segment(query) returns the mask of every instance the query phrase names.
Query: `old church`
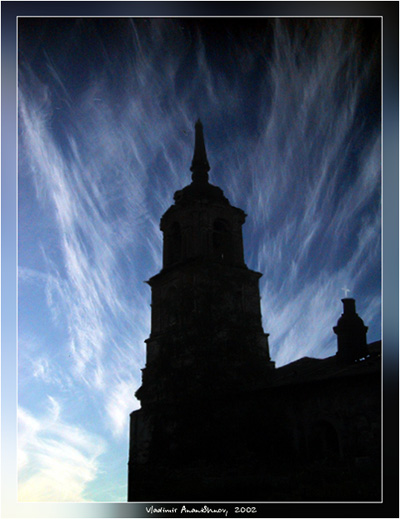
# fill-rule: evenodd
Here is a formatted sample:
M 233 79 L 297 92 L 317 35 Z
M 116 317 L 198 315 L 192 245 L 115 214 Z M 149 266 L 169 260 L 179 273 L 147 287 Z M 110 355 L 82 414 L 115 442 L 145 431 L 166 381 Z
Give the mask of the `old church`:
M 379 501 L 381 496 L 381 373 L 380 342 L 367 345 L 367 327 L 357 313 L 354 299 L 343 298 L 343 312 L 332 332 L 337 335 L 337 354 L 326 359 L 304 358 L 277 369 L 270 357 L 267 333 L 263 331 L 260 304 L 259 279 L 262 274 L 249 269 L 244 260 L 242 229 L 246 216 L 242 210 L 231 205 L 221 189 L 209 183 L 209 166 L 205 146 L 201 121 L 195 124 L 195 148 L 191 167 L 192 182 L 174 195 L 174 204 L 162 215 L 160 227 L 163 233 L 163 269 L 148 281 L 152 292 L 150 337 L 146 341 L 146 364 L 142 371 L 142 384 L 136 394 L 142 407 L 131 414 L 129 464 L 128 501 L 164 501 Z

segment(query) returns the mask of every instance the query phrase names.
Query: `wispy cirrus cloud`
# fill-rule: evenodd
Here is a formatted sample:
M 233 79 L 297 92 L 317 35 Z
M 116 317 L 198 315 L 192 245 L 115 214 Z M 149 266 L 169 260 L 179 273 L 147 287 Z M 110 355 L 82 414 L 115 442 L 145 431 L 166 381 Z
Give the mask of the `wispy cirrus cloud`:
M 52 202 L 56 219 L 56 229 L 60 237 L 60 245 L 64 259 L 64 275 L 61 283 L 53 284 L 53 290 L 47 290 L 50 297 L 55 288 L 62 297 L 62 310 L 67 312 L 70 334 L 70 347 L 74 357 L 76 372 L 88 384 L 100 388 L 104 387 L 104 371 L 103 366 L 104 348 L 110 335 L 109 324 L 111 318 L 126 319 L 127 308 L 123 306 L 121 295 L 118 291 L 120 280 L 117 270 L 118 256 L 121 252 L 118 235 L 115 231 L 114 222 L 104 217 L 105 194 L 93 170 L 84 163 L 79 155 L 69 162 L 61 153 L 53 136 L 43 124 L 45 117 L 42 112 L 32 105 L 27 106 L 22 91 L 20 97 L 21 124 L 24 135 L 25 144 L 33 153 L 33 161 L 36 173 L 37 194 L 45 193 L 47 198 Z M 60 271 L 54 273 L 53 279 L 60 279 Z M 131 234 L 135 233 L 134 225 Z
M 22 59 L 19 78 L 20 142 L 20 207 L 35 206 L 35 235 L 23 234 L 27 242 L 21 244 L 19 283 L 37 297 L 21 318 L 22 327 L 30 325 L 37 335 L 21 330 L 22 387 L 41 383 L 44 398 L 51 389 L 55 403 L 61 393 L 78 417 L 88 412 L 84 394 L 96 411 L 92 418 L 114 446 L 126 438 L 129 414 L 138 404 L 133 394 L 140 384 L 140 368 L 144 366 L 144 341 L 150 333 L 150 289 L 143 282 L 161 269 L 162 255 L 161 215 L 173 203 L 173 193 L 189 183 L 194 121 L 200 116 L 204 123 L 211 182 L 223 188 L 230 202 L 249 213 L 244 231 L 246 264 L 264 274 L 260 282 L 265 330 L 270 333 L 271 356 L 279 366 L 305 355 L 320 356 L 334 353 L 335 339 L 332 329 L 340 314 L 341 287 L 347 285 L 357 299 L 359 312 L 377 339 L 380 332 L 380 124 L 364 117 L 370 111 L 368 98 L 378 47 L 366 59 L 355 20 L 268 20 L 263 30 L 240 33 L 225 21 L 217 39 L 230 45 L 215 45 L 215 32 L 193 20 L 138 20 L 112 21 L 76 20 L 64 26 L 63 43 L 54 54 L 52 41 L 39 66 Z M 21 417 L 36 430 L 31 451 L 48 448 L 37 440 L 47 434 L 30 401 Z M 88 468 L 87 478 L 76 485 L 75 495 L 82 497 L 89 478 L 99 473 Z M 20 213 L 21 227 L 34 228 L 28 211 Z M 60 446 L 59 430 L 52 424 L 49 435 Z M 89 451 L 82 444 L 79 449 L 84 467 Z M 43 495 L 42 480 L 36 478 L 38 495 Z M 40 262 L 32 260 L 34 250 L 40 249 Z M 25 467 L 34 467 L 31 455 Z M 53 322 L 46 322 L 49 310 Z M 59 414 L 58 424 L 66 423 Z
M 111 365 L 113 374 L 120 370 L 118 340 L 114 339 L 116 322 L 126 333 L 118 339 L 127 346 L 129 333 L 142 340 L 146 335 L 148 295 L 139 285 L 145 276 L 161 267 L 161 235 L 158 229 L 159 217 L 172 201 L 172 193 L 190 178 L 188 171 L 192 141 L 187 132 L 193 122 L 193 92 L 200 92 L 204 107 L 217 107 L 222 115 L 240 105 L 244 87 L 221 72 L 217 77 L 199 32 L 193 46 L 197 58 L 192 65 L 197 74 L 182 75 L 182 64 L 186 57 L 184 33 L 177 31 L 170 45 L 177 51 L 161 62 L 167 36 L 175 23 L 152 20 L 147 23 L 131 23 L 134 52 L 123 64 L 120 59 L 111 67 L 120 73 L 120 98 L 116 101 L 106 65 L 83 89 L 78 100 L 73 102 L 66 86 L 67 78 L 49 61 L 49 72 L 74 118 L 71 128 L 64 127 L 62 141 L 49 127 L 59 102 L 49 88 L 36 80 L 36 102 L 24 92 L 24 75 L 21 82 L 20 107 L 23 142 L 33 153 L 37 193 L 53 202 L 65 269 L 63 280 L 48 291 L 49 300 L 57 291 L 68 316 L 70 343 L 76 374 L 91 386 L 105 390 Z M 296 307 L 305 308 L 303 280 L 319 295 L 334 269 L 355 286 L 363 271 L 352 268 L 351 259 L 363 250 L 363 235 L 379 242 L 378 216 L 360 217 L 380 183 L 380 137 L 378 132 L 363 143 L 361 166 L 349 161 L 350 146 L 358 139 L 357 108 L 370 71 L 369 61 L 360 66 L 357 28 L 342 20 L 316 23 L 306 22 L 291 35 L 286 25 L 277 20 L 273 28 L 273 52 L 264 63 L 260 81 L 266 92 L 266 100 L 258 114 L 256 134 L 230 126 L 222 129 L 227 141 L 216 144 L 206 135 L 213 176 L 225 178 L 224 188 L 233 203 L 243 206 L 249 215 L 247 260 L 265 275 L 261 293 L 279 309 L 284 302 L 293 318 L 279 319 L 279 333 L 271 335 L 271 343 L 284 352 L 282 358 L 290 359 L 290 349 L 278 339 L 292 333 Z M 256 59 L 238 59 L 250 53 L 245 44 L 233 53 L 249 74 L 256 65 Z M 130 355 L 133 370 L 142 357 L 143 347 L 138 340 Z M 341 251 L 347 249 L 345 234 L 360 243 L 340 260 Z M 125 269 L 129 269 L 134 293 L 128 295 Z M 336 299 L 338 291 L 335 282 L 326 297 Z M 299 313 L 297 318 L 305 330 L 308 315 Z M 178 80 L 187 86 L 177 96 Z M 270 320 L 268 311 L 264 318 L 268 325 Z M 106 52 L 107 64 L 113 62 Z M 59 271 L 52 278 L 60 279 Z
M 45 415 L 38 418 L 22 408 L 18 409 L 18 453 L 19 483 L 18 500 L 27 502 L 36 501 L 73 501 L 77 502 L 89 500 L 86 494 L 86 486 L 97 477 L 99 466 L 99 458 L 105 449 L 105 442 L 96 435 L 87 432 L 82 427 L 70 425 L 61 419 L 63 411 L 57 400 L 49 395 L 47 411 Z
M 107 394 L 105 406 L 107 415 L 108 426 L 114 437 L 120 437 L 124 435 L 128 442 L 128 425 L 130 413 L 139 408 L 139 403 L 134 394 L 134 390 L 137 382 L 131 373 L 123 373 L 119 375 L 115 375 L 112 386 Z
M 335 339 L 332 330 L 340 311 L 340 288 L 346 285 L 351 288 L 353 297 L 361 296 L 361 310 L 375 308 L 375 324 L 380 320 L 379 297 L 360 291 L 371 264 L 379 264 L 380 250 L 380 195 L 380 140 L 379 123 L 368 136 L 358 114 L 372 70 L 373 60 L 360 63 L 357 30 L 342 20 L 314 27 L 312 34 L 299 31 L 291 37 L 286 27 L 278 21 L 276 26 L 273 58 L 267 64 L 269 87 L 273 93 L 266 125 L 262 128 L 259 140 L 249 146 L 247 168 L 253 172 L 253 196 L 246 199 L 252 233 L 250 261 L 265 276 L 261 279 L 263 316 L 270 335 L 271 348 L 279 366 L 303 355 L 327 355 L 335 352 Z M 359 149 L 359 158 L 354 160 L 354 145 Z M 379 268 L 375 273 L 375 282 L 379 284 Z
M 90 137 L 85 154 L 72 135 L 68 135 L 69 155 L 65 157 L 54 136 L 43 122 L 48 120 L 54 107 L 50 102 L 40 107 L 25 103 L 22 89 L 20 98 L 22 142 L 33 154 L 31 158 L 35 172 L 36 191 L 42 204 L 49 204 L 56 216 L 54 230 L 58 235 L 64 265 L 55 265 L 49 251 L 43 250 L 48 270 L 46 274 L 27 268 L 20 268 L 20 283 L 31 283 L 33 279 L 46 290 L 47 302 L 55 317 L 62 315 L 68 324 L 69 347 L 73 362 L 65 371 L 76 380 L 104 393 L 101 404 L 111 424 L 110 429 L 116 437 L 126 433 L 129 414 L 138 404 L 133 394 L 140 384 L 140 369 L 145 340 L 150 330 L 149 299 L 148 288 L 143 284 L 144 276 L 152 261 L 159 269 L 161 258 L 161 240 L 157 222 L 147 210 L 144 170 L 140 160 L 134 164 L 140 168 L 131 173 L 132 162 L 130 154 L 135 148 L 135 140 L 130 147 L 125 141 L 126 135 L 113 131 L 114 121 L 105 120 L 104 110 L 91 115 L 94 128 L 99 128 L 98 140 Z M 56 380 L 55 372 L 51 373 L 48 358 L 42 356 L 31 360 L 35 377 L 46 383 Z M 127 268 L 132 286 L 131 293 L 126 282 Z M 108 168 L 112 168 L 113 177 L 110 181 Z M 161 203 L 167 203 L 164 196 Z

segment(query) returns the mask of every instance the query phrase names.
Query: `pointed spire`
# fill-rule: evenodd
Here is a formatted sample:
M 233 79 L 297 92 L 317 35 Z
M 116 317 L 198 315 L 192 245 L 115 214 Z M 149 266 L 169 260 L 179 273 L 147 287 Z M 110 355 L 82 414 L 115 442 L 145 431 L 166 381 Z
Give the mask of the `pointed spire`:
M 193 182 L 208 182 L 208 172 L 210 168 L 207 157 L 206 152 L 203 133 L 203 127 L 199 118 L 195 125 L 195 144 L 194 155 L 192 160 L 192 164 L 190 169 L 192 172 L 192 178 Z

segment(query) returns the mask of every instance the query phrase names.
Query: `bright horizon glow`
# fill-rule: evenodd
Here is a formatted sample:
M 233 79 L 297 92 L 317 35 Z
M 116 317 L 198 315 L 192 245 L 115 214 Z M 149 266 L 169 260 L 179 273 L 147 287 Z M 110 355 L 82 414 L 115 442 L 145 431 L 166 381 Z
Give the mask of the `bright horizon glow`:
M 262 273 L 260 285 L 264 329 L 269 335 L 271 358 L 280 366 L 305 356 L 325 357 L 336 353 L 336 338 L 332 330 L 342 311 L 343 286 L 356 299 L 357 311 L 369 328 L 369 343 L 381 338 L 381 222 L 380 47 L 379 20 L 301 20 L 213 21 L 217 31 L 208 23 L 175 19 L 108 20 L 78 19 L 19 19 L 19 332 L 18 353 L 19 375 L 19 499 L 23 501 L 125 501 L 129 414 L 140 405 L 134 396 L 145 362 L 145 340 L 150 332 L 150 289 L 144 282 L 160 270 L 163 250 L 159 219 L 173 201 L 173 193 L 189 183 L 195 120 L 202 119 L 212 184 L 220 186 L 231 203 L 249 214 L 243 228 L 246 265 Z

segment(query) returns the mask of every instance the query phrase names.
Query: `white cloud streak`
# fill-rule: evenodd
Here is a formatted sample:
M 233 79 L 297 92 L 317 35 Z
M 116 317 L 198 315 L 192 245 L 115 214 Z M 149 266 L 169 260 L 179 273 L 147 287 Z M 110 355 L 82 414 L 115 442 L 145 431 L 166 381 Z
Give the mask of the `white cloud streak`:
M 175 31 L 174 52 L 161 64 L 157 57 L 163 55 L 166 38 L 171 32 L 171 22 L 152 20 L 147 31 L 131 23 L 136 49 L 123 77 L 124 93 L 117 105 L 107 88 L 106 75 L 87 85 L 75 110 L 74 129 L 66 133 L 70 159 L 65 158 L 48 126 L 53 108 L 49 88 L 39 84 L 40 107 L 27 100 L 21 88 L 20 109 L 25 145 L 32 150 L 38 195 L 45 193 L 53 200 L 66 268 L 66 283 L 61 293 L 69 308 L 70 346 L 74 356 L 76 373 L 89 385 L 104 390 L 107 380 L 104 365 L 108 345 L 113 343 L 113 321 L 124 322 L 123 327 L 143 339 L 148 318 L 145 308 L 149 301 L 143 290 L 136 290 L 140 281 L 140 257 L 145 247 L 144 263 L 152 263 L 154 273 L 161 267 L 161 235 L 158 230 L 158 217 L 170 205 L 173 191 L 182 187 L 182 174 L 190 162 L 190 144 L 181 131 L 192 125 L 188 89 L 178 102 L 176 95 L 177 74 L 185 53 L 184 37 Z M 355 112 L 363 82 L 368 75 L 368 65 L 361 70 L 357 58 L 356 36 L 342 20 L 314 27 L 312 37 L 306 38 L 301 30 L 290 38 L 284 24 L 277 20 L 274 32 L 274 53 L 265 65 L 264 84 L 269 86 L 272 96 L 264 123 L 261 118 L 259 140 L 248 140 L 245 134 L 232 133 L 228 144 L 219 151 L 217 162 L 239 173 L 230 177 L 227 192 L 235 201 L 242 179 L 251 172 L 252 193 L 245 201 L 255 232 L 250 259 L 267 278 L 279 263 L 279 279 L 265 281 L 268 291 L 263 290 L 263 298 L 275 299 L 277 294 L 290 309 L 296 301 L 304 308 L 300 278 L 324 231 L 328 229 L 333 251 L 341 250 L 337 240 L 345 232 L 350 220 L 355 219 L 379 184 L 379 135 L 369 154 L 365 153 L 361 173 L 353 172 L 354 183 L 334 207 L 333 200 L 345 162 L 346 148 L 354 128 Z M 215 76 L 200 36 L 197 45 L 197 74 L 206 85 L 205 102 L 223 112 L 240 102 L 239 91 L 231 88 L 224 75 Z M 123 290 L 125 281 L 119 269 L 121 257 L 131 269 L 136 301 L 129 300 Z M 366 229 L 360 229 L 360 248 L 352 253 L 358 256 L 363 245 L 363 236 L 371 231 L 376 240 L 376 222 L 366 222 Z M 67 98 L 62 76 L 51 63 L 50 72 Z M 142 359 L 143 347 L 138 346 L 132 368 Z M 287 335 L 290 324 L 280 321 L 280 336 Z M 328 221 L 320 219 L 322 206 L 333 217 Z M 326 283 L 324 271 L 312 283 Z M 251 70 L 251 61 L 242 59 L 239 63 Z M 115 372 L 119 369 L 118 354 L 113 357 Z M 165 178 L 155 174 L 163 163 Z M 192 86 L 194 93 L 200 86 L 193 78 Z M 129 322 L 133 312 L 135 322 L 132 327 Z M 284 216 L 278 226 L 277 214 Z M 327 297 L 338 297 L 333 290 Z M 126 108 L 122 113 L 121 105 L 126 101 Z M 320 285 L 312 290 L 320 294 Z M 354 272 L 346 268 L 347 277 Z
M 79 502 L 88 500 L 86 493 L 88 484 L 95 479 L 99 469 L 99 458 L 105 449 L 105 443 L 101 438 L 87 432 L 81 427 L 69 425 L 61 419 L 62 409 L 57 400 L 49 395 L 47 414 L 39 419 L 20 407 L 18 413 L 18 425 L 19 429 L 18 444 L 18 458 L 19 480 L 18 500 L 26 502 L 43 501 L 63 502 L 68 501 Z
M 52 277 L 52 287 L 48 288 L 48 302 L 53 303 L 52 295 L 55 290 L 63 295 L 63 310 L 67 309 L 70 325 L 70 345 L 75 361 L 76 372 L 88 384 L 101 389 L 105 387 L 103 362 L 104 352 L 110 333 L 107 316 L 127 320 L 129 308 L 127 302 L 124 307 L 118 290 L 120 281 L 117 270 L 117 257 L 121 252 L 117 233 L 113 222 L 106 221 L 103 214 L 106 193 L 102 192 L 102 186 L 96 183 L 96 164 L 91 165 L 92 171 L 76 154 L 72 163 L 65 160 L 59 150 L 52 134 L 43 125 L 44 116 L 34 106 L 28 106 L 22 92 L 20 98 L 20 107 L 25 143 L 32 152 L 36 175 L 35 179 L 38 195 L 45 193 L 53 202 L 60 235 L 60 241 L 64 257 L 66 276 L 62 283 L 53 281 L 61 278 L 58 271 Z M 131 239 L 136 237 L 134 224 L 131 230 Z
M 144 364 L 144 342 L 150 331 L 150 289 L 142 283 L 161 269 L 162 239 L 158 219 L 171 204 L 173 193 L 189 183 L 194 119 L 202 116 L 211 168 L 211 181 L 221 186 L 232 203 L 244 209 L 250 215 L 244 228 L 247 264 L 265 275 L 261 278 L 262 312 L 273 358 L 279 366 L 305 355 L 323 356 L 334 353 L 335 339 L 332 330 L 340 314 L 340 288 L 348 284 L 356 297 L 358 287 L 363 287 L 371 265 L 380 263 L 380 207 L 368 205 L 379 198 L 380 174 L 380 129 L 360 142 L 357 160 L 348 160 L 358 136 L 357 107 L 371 70 L 368 61 L 361 67 L 356 33 L 346 21 L 336 20 L 289 35 L 285 24 L 277 21 L 273 29 L 273 52 L 263 58 L 263 41 L 257 42 L 255 54 L 252 41 L 229 50 L 236 64 L 237 80 L 215 69 L 199 33 L 191 46 L 173 20 L 131 21 L 131 34 L 122 57 L 114 59 L 103 46 L 104 70 L 93 73 L 77 94 L 68 89 L 68 74 L 49 59 L 48 83 L 41 82 L 27 66 L 21 74 L 19 95 L 21 164 L 31 167 L 23 176 L 33 181 L 39 202 L 49 216 L 46 228 L 55 233 L 63 261 L 43 245 L 47 270 L 44 274 L 26 267 L 20 269 L 20 283 L 41 283 L 56 324 L 63 322 L 73 364 L 64 367 L 68 385 L 85 386 L 104 412 L 104 424 L 115 440 L 126 438 L 129 414 L 137 405 L 133 392 L 140 384 L 140 369 Z M 47 429 L 29 413 L 22 411 L 22 423 L 31 422 L 34 435 L 22 448 L 21 463 L 27 468 L 36 448 L 42 452 L 41 465 L 50 469 L 49 452 L 62 446 L 61 429 L 47 426 L 56 439 L 44 444 L 40 439 Z M 84 467 L 81 481 L 65 466 L 71 477 L 70 496 L 84 499 L 84 486 L 96 476 L 95 455 L 82 443 L 72 445 L 71 457 Z M 245 104 L 253 105 L 238 76 L 249 77 L 261 59 L 264 63 L 257 79 L 260 97 L 252 130 L 235 117 Z M 34 358 L 30 353 L 25 360 L 33 366 L 33 377 L 49 386 L 61 375 L 47 351 Z M 376 321 L 380 308 L 379 293 L 371 288 L 358 303 L 362 318 Z M 29 488 L 44 496 L 45 469 Z M 183 69 L 190 48 L 193 53 L 192 69 Z

